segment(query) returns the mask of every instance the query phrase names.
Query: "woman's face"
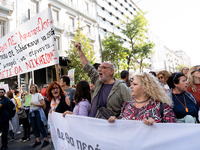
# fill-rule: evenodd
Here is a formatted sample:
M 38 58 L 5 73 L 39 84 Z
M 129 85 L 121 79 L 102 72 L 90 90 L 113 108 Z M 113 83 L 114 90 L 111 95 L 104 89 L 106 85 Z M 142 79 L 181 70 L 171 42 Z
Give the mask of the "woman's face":
M 159 74 L 158 77 L 159 81 L 164 84 L 166 84 L 166 81 L 163 75 L 164 74 Z
M 143 94 L 145 93 L 143 88 L 142 85 L 141 81 L 136 75 L 131 85 L 132 92 L 132 96 L 135 98 L 145 95 Z
M 187 90 L 188 84 L 188 83 L 185 76 L 181 76 L 179 79 L 179 83 L 174 85 L 177 87 L 176 88 L 181 92 L 185 92 Z
M 60 95 L 60 90 L 59 86 L 55 84 L 52 89 L 51 92 L 54 98 L 58 98 Z
M 36 87 L 35 86 L 31 86 L 30 89 L 31 93 L 35 93 L 36 91 Z
M 200 78 L 200 67 L 197 67 L 197 68 L 192 74 L 193 77 L 196 78 Z

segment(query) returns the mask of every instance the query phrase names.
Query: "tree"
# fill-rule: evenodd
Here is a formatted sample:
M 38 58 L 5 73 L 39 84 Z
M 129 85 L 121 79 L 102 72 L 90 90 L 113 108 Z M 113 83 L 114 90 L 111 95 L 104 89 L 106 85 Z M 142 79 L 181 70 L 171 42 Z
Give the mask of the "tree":
M 148 22 L 144 16 L 144 15 L 139 12 L 137 12 L 137 14 L 133 17 L 135 18 L 128 21 L 130 22 L 124 23 L 125 29 L 121 32 L 123 33 L 129 38 L 130 48 L 128 52 L 127 60 L 128 70 L 132 60 L 132 63 L 136 61 L 134 60 L 138 58 L 135 57 L 138 51 L 139 53 L 138 48 L 141 47 L 143 46 L 138 46 L 142 44 L 147 39 L 146 35 L 148 31 L 148 30 L 147 26 Z M 135 49 L 135 45 L 138 45 L 137 50 Z M 142 50 L 142 48 L 140 51 L 141 54 Z M 141 45 L 146 45 L 144 44 L 143 44 Z
M 80 58 L 77 51 L 74 44 L 80 42 L 82 45 L 82 49 L 88 60 L 91 64 L 94 64 L 95 57 L 94 56 L 95 53 L 93 49 L 92 48 L 91 44 L 91 40 L 87 38 L 87 36 L 83 34 L 82 29 L 83 31 L 83 29 L 79 27 L 80 25 L 79 23 L 79 25 L 76 31 L 74 39 L 75 39 L 75 42 L 71 42 L 69 51 L 67 52 L 70 63 L 67 69 L 68 70 L 75 68 L 75 83 L 80 82 L 78 81 L 84 80 L 89 81 L 89 78 L 87 74 L 83 69 L 83 67 L 81 63 Z
M 123 42 L 124 43 L 120 36 L 115 35 L 115 34 L 112 33 L 108 35 L 102 40 L 102 44 L 104 48 L 103 53 L 104 59 L 105 61 L 109 61 L 113 63 L 117 69 L 117 73 L 118 75 L 114 74 L 117 75 L 114 77 L 118 78 L 119 77 L 119 73 L 121 73 L 118 71 L 122 68 L 126 68 L 126 64 L 121 60 L 124 60 L 127 56 L 126 50 L 123 46 Z
M 143 59 L 149 58 L 151 53 L 152 53 L 152 49 L 154 46 L 155 45 L 151 42 L 143 42 L 140 44 L 135 46 L 135 51 L 136 55 L 135 57 L 139 65 L 140 71 L 140 73 L 143 72 L 143 68 L 144 66 L 148 67 L 148 65 L 142 61 L 145 60 Z
M 181 72 L 183 67 L 191 68 L 187 65 L 181 64 L 177 66 L 176 65 L 175 70 Z

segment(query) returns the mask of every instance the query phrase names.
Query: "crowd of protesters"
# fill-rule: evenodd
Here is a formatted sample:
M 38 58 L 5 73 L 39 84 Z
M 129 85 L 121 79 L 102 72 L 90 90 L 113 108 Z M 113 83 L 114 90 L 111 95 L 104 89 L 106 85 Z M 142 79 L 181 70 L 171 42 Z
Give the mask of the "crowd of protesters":
M 8 149 L 8 132 L 10 137 L 14 139 L 14 133 L 16 133 L 21 124 L 23 127 L 23 137 L 19 140 L 22 142 L 26 142 L 30 140 L 31 128 L 35 137 L 35 141 L 32 146 L 33 148 L 41 145 L 41 149 L 45 147 L 49 144 L 47 129 L 48 114 L 54 112 L 62 113 L 63 117 L 66 117 L 66 114 L 77 115 L 106 119 L 112 124 L 116 119 L 133 120 L 138 120 L 142 121 L 147 125 L 151 125 L 155 123 L 199 123 L 199 117 L 198 115 L 200 103 L 200 65 L 189 68 L 185 67 L 180 72 L 172 73 L 165 70 L 157 72 L 152 71 L 148 73 L 137 74 L 133 77 L 129 77 L 129 72 L 125 70 L 121 72 L 121 79 L 114 78 L 115 69 L 113 64 L 109 62 L 104 62 L 96 68 L 90 64 L 81 48 L 81 44 L 77 42 L 76 46 L 83 68 L 88 74 L 92 82 L 83 81 L 79 81 L 75 88 L 70 86 L 70 79 L 67 75 L 62 76 L 59 84 L 56 80 L 48 85 L 46 83 L 40 91 L 36 84 L 31 84 L 29 92 L 22 91 L 18 90 L 5 92 L 5 89 L 0 89 L 0 128 L 2 143 L 1 150 Z M 16 111 L 15 115 L 11 117 L 9 107 L 11 101 L 15 105 Z M 26 105 L 26 98 L 29 94 L 31 98 L 30 105 Z M 26 117 L 20 118 L 19 113 L 23 109 Z M 43 144 L 41 143 L 40 134 L 43 136 Z

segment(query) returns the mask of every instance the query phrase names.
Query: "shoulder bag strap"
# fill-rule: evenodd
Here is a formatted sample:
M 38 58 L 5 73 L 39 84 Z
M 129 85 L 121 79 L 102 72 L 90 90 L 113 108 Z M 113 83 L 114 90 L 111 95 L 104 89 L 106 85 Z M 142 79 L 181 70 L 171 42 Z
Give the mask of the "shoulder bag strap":
M 165 121 L 163 119 L 164 114 L 163 113 L 163 104 L 164 103 L 160 102 L 160 109 L 161 121 L 161 122 Z
M 101 103 L 103 99 L 103 83 L 101 87 L 98 95 L 97 106 L 98 110 L 101 106 Z

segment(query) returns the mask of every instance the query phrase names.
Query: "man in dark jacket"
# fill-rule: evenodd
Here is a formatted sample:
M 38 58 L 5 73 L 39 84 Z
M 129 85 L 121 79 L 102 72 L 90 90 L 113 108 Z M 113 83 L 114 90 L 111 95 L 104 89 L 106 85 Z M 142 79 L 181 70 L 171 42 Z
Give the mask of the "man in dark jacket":
M 0 92 L 0 132 L 2 132 L 1 143 L 2 141 L 2 146 L 0 150 L 5 150 L 9 148 L 7 146 L 8 142 L 8 136 L 9 120 L 9 113 L 8 109 L 9 105 L 9 100 L 8 98 L 4 96 L 5 92 L 5 89 L 2 89 L 1 87 Z

